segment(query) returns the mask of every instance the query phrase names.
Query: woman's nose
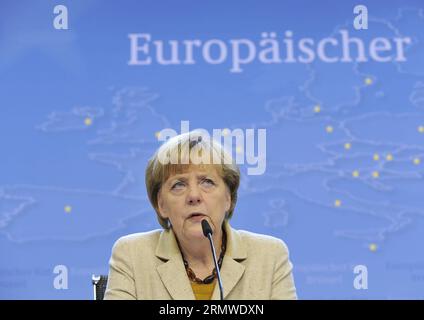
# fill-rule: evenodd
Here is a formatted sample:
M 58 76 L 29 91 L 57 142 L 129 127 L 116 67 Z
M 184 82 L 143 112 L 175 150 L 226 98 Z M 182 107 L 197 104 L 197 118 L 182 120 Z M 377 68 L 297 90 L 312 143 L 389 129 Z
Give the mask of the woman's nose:
M 189 190 L 187 198 L 188 204 L 193 205 L 200 204 L 202 200 L 199 188 L 197 187 L 190 187 Z

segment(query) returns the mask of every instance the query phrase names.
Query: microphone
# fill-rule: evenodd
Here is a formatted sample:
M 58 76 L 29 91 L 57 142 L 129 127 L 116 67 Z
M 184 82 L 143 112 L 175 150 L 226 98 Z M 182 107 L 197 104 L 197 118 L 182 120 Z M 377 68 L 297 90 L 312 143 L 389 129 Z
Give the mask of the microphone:
M 208 238 L 211 246 L 211 249 L 215 266 L 215 268 L 217 272 L 218 281 L 220 292 L 220 299 L 223 300 L 223 289 L 222 282 L 220 274 L 220 272 L 216 257 L 216 253 L 212 238 L 213 231 L 212 230 L 207 220 L 205 220 L 205 219 L 201 221 L 202 228 L 204 236 Z

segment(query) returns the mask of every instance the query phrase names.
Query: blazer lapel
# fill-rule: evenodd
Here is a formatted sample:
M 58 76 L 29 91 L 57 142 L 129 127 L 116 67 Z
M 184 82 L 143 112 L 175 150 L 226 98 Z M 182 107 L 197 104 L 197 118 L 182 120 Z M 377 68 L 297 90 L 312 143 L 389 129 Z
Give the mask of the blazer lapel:
M 243 275 L 245 270 L 245 266 L 239 262 L 247 258 L 247 251 L 241 238 L 240 234 L 235 230 L 230 227 L 227 221 L 223 224 L 227 234 L 227 250 L 224 257 L 220 272 L 223 286 L 224 295 L 224 299 L 226 298 L 236 285 L 239 281 Z M 212 300 L 220 300 L 220 292 L 218 283 L 216 283 L 212 297 Z
M 194 300 L 195 298 L 189 281 L 185 269 L 180 251 L 173 232 L 170 230 L 164 230 L 161 234 L 156 250 L 156 255 L 163 260 L 168 260 L 157 267 L 157 271 L 164 285 L 171 296 L 175 300 Z

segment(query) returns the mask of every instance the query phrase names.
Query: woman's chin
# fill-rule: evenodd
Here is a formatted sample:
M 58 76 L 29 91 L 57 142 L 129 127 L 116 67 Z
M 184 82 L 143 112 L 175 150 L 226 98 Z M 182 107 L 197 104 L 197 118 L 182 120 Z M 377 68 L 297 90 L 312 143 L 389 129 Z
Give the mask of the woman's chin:
M 204 239 L 205 237 L 203 233 L 202 227 L 200 223 L 198 224 L 193 224 L 187 227 L 186 232 L 185 232 L 187 237 L 193 239 Z

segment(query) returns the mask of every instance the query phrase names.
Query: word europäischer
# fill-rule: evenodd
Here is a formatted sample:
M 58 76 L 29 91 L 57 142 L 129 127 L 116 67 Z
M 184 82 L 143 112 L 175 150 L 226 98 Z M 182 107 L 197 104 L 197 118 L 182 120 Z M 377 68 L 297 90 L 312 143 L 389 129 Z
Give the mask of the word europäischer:
M 348 30 L 341 29 L 334 37 L 328 37 L 317 40 L 308 37 L 295 39 L 291 30 L 286 31 L 282 39 L 274 32 L 262 32 L 258 41 L 245 38 L 224 40 L 215 38 L 206 40 L 197 39 L 181 40 L 155 40 L 150 33 L 132 33 L 128 34 L 130 42 L 130 58 L 128 62 L 129 66 L 146 66 L 156 64 L 165 66 L 176 65 L 192 65 L 200 63 L 205 63 L 215 65 L 226 63 L 230 65 L 229 72 L 234 73 L 244 72 L 242 66 L 257 62 L 267 64 L 298 63 L 311 63 L 317 60 L 327 63 L 345 63 L 373 61 L 378 62 L 406 62 L 405 48 L 412 43 L 411 37 L 377 37 L 367 40 L 350 36 Z

